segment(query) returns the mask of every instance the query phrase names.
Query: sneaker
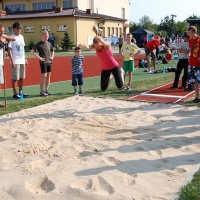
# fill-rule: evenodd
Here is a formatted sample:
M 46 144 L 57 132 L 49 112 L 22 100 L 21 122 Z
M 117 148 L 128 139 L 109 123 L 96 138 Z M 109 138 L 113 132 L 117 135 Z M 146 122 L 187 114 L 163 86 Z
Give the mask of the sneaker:
M 147 72 L 150 74 L 151 74 L 155 73 L 152 71 Z
M 20 95 L 13 95 L 13 98 L 18 99 L 20 99 Z
M 48 96 L 48 94 L 43 91 L 41 93 L 40 91 L 40 96 Z
M 198 98 L 196 98 L 191 102 L 195 103 L 199 103 L 200 101 L 200 99 Z
M 198 98 L 196 98 L 191 102 L 195 103 L 199 103 L 200 101 L 200 99 Z
M 74 91 L 75 96 L 76 95 L 78 95 L 78 93 L 76 89 Z
M 80 89 L 79 94 L 83 94 L 85 93 L 81 90 Z
M 26 98 L 28 98 L 30 95 L 23 93 L 23 97 Z M 19 95 L 20 97 L 20 94 Z
M 51 95 L 51 93 L 47 90 L 45 90 L 45 92 L 47 95 Z
M 127 86 L 126 90 L 130 91 L 131 89 L 131 87 L 129 86 Z
M 186 88 L 185 87 L 184 91 L 193 91 L 193 88 L 188 88 L 190 87 Z

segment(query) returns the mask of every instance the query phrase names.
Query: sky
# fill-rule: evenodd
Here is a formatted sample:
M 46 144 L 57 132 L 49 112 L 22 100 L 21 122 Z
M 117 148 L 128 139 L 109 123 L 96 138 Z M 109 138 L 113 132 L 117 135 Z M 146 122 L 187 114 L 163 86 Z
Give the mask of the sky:
M 190 16 L 194 14 L 195 15 L 200 16 L 200 0 L 129 0 L 131 1 L 130 16 L 131 21 L 138 23 L 140 18 L 145 15 L 147 15 L 155 23 L 160 24 L 162 18 L 163 20 L 165 16 L 177 15 L 176 16 L 178 17 L 174 17 L 175 21 L 183 21 Z

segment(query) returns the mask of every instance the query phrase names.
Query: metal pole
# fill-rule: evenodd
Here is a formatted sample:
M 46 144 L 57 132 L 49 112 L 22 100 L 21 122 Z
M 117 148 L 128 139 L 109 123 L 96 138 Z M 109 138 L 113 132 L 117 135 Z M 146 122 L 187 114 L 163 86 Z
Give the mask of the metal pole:
M 3 71 L 4 85 L 4 100 L 5 110 L 7 108 L 7 104 L 6 91 L 6 77 L 5 62 L 5 42 L 3 45 Z

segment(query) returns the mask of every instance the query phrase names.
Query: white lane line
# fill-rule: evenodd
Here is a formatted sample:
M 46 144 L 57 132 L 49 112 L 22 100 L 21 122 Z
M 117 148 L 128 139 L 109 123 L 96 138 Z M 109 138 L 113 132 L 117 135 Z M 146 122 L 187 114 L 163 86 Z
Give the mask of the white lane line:
M 186 98 L 195 92 L 193 91 L 189 93 L 183 98 Z M 172 103 L 177 103 L 183 99 L 178 99 L 178 100 L 174 102 Z
M 185 96 L 182 96 L 170 95 L 156 94 L 152 94 L 142 93 L 139 95 L 144 96 L 151 96 L 160 97 L 173 98 L 185 98 Z

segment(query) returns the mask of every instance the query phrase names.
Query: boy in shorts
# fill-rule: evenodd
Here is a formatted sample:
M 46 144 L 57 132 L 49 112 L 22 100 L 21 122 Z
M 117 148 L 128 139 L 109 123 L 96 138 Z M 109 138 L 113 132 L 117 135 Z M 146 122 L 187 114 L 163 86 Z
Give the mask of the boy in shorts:
M 121 49 L 121 51 L 123 58 L 123 69 L 125 73 L 124 78 L 124 85 L 125 83 L 125 78 L 127 71 L 129 75 L 129 78 L 128 85 L 126 89 L 129 90 L 131 90 L 132 74 L 132 73 L 134 69 L 134 55 L 138 55 L 141 51 L 134 43 L 131 43 L 132 38 L 132 34 L 130 33 L 128 33 L 126 37 L 126 43 L 124 43 Z
M 23 90 L 23 83 L 25 78 L 26 70 L 26 66 L 28 63 L 27 59 L 26 59 L 24 47 L 25 47 L 25 43 L 24 38 L 21 34 L 22 25 L 18 22 L 15 22 L 12 27 L 14 33 L 10 36 L 16 39 L 13 41 L 9 42 L 8 47 L 8 53 L 10 58 L 11 64 L 12 82 L 13 94 L 13 98 L 17 99 L 21 98 L 19 94 L 23 93 L 23 97 L 28 97 L 30 96 L 22 92 Z M 17 93 L 16 84 L 18 82 L 19 89 L 19 93 Z
M 49 35 L 48 31 L 43 31 L 42 34 L 42 40 L 35 45 L 31 51 L 32 54 L 39 59 L 41 72 L 40 91 L 40 96 L 47 96 L 52 94 L 49 91 L 50 79 L 51 73 L 52 63 L 54 56 L 54 51 L 52 46 L 50 42 L 48 42 L 49 36 Z M 39 53 L 39 55 L 35 52 L 38 51 Z M 45 91 L 44 89 L 45 86 Z
M 80 47 L 76 47 L 75 50 L 75 56 L 73 56 L 71 60 L 72 70 L 72 85 L 74 88 L 74 94 L 79 94 L 83 94 L 82 88 L 83 82 L 83 69 L 82 62 L 84 61 L 84 57 L 81 54 L 81 49 Z M 77 91 L 77 79 L 78 81 L 79 89 L 79 93 Z
M 148 63 L 148 72 L 150 73 L 154 73 L 151 70 L 151 60 L 153 60 L 154 71 L 156 71 L 156 57 L 153 51 L 158 48 L 158 47 L 160 44 L 160 40 L 158 39 L 154 39 L 150 41 L 146 44 L 145 48 L 145 52 Z
M 189 43 L 190 53 L 188 71 L 188 82 L 194 85 L 195 92 L 196 96 L 194 100 L 192 101 L 195 103 L 199 103 L 200 101 L 199 87 L 200 81 L 200 36 L 197 35 L 197 28 L 194 26 L 190 26 L 188 29 L 188 34 L 190 37 Z

